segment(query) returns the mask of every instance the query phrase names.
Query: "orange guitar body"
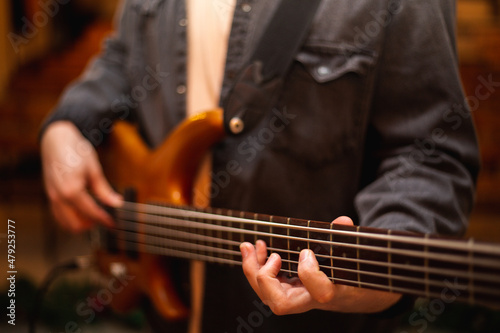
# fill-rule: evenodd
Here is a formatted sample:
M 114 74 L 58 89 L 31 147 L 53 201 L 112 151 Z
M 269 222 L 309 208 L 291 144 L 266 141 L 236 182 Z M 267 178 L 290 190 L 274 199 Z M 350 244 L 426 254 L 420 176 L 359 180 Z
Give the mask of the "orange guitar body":
M 193 186 L 202 159 L 213 144 L 221 140 L 224 134 L 222 110 L 213 110 L 187 119 L 171 133 L 161 146 L 151 151 L 144 143 L 134 126 L 128 123 L 120 122 L 116 124 L 105 149 L 98 153 L 106 176 L 110 182 L 121 193 L 128 188 L 133 188 L 136 192 L 136 201 L 142 203 L 156 201 L 179 205 L 191 205 L 193 201 Z M 130 310 L 137 305 L 141 297 L 146 296 L 150 299 L 160 315 L 169 320 L 186 319 L 189 315 L 189 311 L 179 298 L 171 282 L 164 258 L 142 252 L 139 244 L 139 253 L 136 259 L 132 259 L 124 253 L 111 254 L 98 249 L 96 260 L 101 271 L 111 275 L 111 267 L 117 263 L 126 268 L 126 273 L 130 280 L 124 290 L 114 295 L 112 305 L 115 310 L 122 312 Z M 140 223 L 138 233 L 140 239 L 141 231 Z

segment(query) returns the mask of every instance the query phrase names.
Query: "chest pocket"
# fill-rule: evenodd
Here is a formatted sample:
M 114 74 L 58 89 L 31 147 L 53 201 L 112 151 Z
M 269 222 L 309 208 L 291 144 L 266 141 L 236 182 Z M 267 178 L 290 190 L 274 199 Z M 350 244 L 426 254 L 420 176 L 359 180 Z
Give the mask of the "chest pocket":
M 287 79 L 280 106 L 289 115 L 290 121 L 283 127 L 283 131 L 277 134 L 272 145 L 272 149 L 289 155 L 312 167 L 320 167 L 341 158 L 358 147 L 364 130 L 364 124 L 370 105 L 373 76 L 373 71 L 376 60 L 375 54 L 368 51 L 341 48 L 333 46 L 308 47 L 301 50 L 297 55 L 293 66 Z
M 133 0 L 132 7 L 139 13 L 143 15 L 147 15 L 147 16 L 156 14 L 157 10 L 159 6 L 164 0 Z

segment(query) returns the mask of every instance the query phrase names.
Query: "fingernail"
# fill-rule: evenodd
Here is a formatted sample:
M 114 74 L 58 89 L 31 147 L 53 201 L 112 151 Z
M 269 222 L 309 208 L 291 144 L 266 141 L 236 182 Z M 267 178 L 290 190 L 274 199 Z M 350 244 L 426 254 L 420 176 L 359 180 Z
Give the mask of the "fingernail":
M 299 261 L 299 262 L 303 262 L 309 259 L 310 255 L 310 251 L 308 250 L 303 250 L 300 252 Z
M 244 259 L 247 257 L 248 253 L 248 249 L 246 244 L 245 243 L 241 243 L 243 244 L 240 244 L 240 249 L 242 256 L 243 260 Z

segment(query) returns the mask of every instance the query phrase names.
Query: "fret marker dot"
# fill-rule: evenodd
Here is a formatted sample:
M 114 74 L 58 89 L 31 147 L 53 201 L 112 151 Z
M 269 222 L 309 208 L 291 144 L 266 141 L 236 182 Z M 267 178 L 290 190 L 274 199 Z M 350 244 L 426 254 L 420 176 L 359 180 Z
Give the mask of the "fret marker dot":
M 297 251 L 301 251 L 301 247 L 299 247 L 301 246 L 297 247 Z

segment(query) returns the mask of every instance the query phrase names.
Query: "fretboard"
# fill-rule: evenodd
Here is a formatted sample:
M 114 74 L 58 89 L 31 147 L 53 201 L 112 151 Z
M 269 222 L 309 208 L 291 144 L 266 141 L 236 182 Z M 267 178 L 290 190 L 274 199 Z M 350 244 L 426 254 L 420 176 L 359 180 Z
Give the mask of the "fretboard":
M 278 253 L 282 259 L 282 272 L 294 277 L 297 273 L 298 257 L 301 250 L 306 248 L 314 251 L 322 271 L 335 283 L 358 287 L 388 291 L 430 298 L 447 297 L 454 300 L 498 308 L 500 304 L 500 248 L 499 244 L 479 243 L 469 240 L 455 239 L 397 231 L 351 226 L 219 209 L 196 210 L 190 207 L 180 207 L 127 203 L 115 212 L 116 228 L 101 233 L 99 239 L 100 246 L 111 252 L 123 251 L 133 256 L 140 252 L 231 265 L 241 265 L 240 244 L 245 241 L 254 243 L 259 239 L 266 241 L 269 253 Z

